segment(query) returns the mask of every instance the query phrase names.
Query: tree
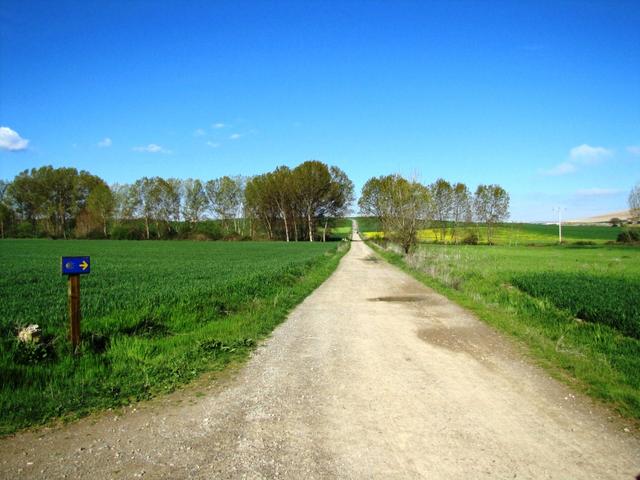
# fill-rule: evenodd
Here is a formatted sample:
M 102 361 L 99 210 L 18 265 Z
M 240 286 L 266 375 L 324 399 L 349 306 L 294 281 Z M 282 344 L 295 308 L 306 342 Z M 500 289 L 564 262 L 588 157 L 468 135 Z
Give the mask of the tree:
M 9 204 L 14 206 L 14 209 L 19 220 L 23 222 L 27 222 L 31 224 L 32 231 L 35 233 L 36 225 L 43 204 L 45 200 L 44 195 L 34 177 L 27 169 L 17 175 L 7 188 L 6 195 Z
M 275 221 L 278 215 L 278 208 L 274 201 L 271 192 L 271 187 L 273 183 L 268 174 L 263 174 L 254 177 L 248 180 L 245 189 L 245 201 L 250 214 L 263 222 L 269 239 L 274 239 L 274 233 Z
M 120 222 L 126 219 L 133 219 L 139 207 L 139 198 L 134 191 L 133 185 L 127 184 L 113 184 L 111 187 L 112 194 L 114 198 L 114 202 L 113 217 L 116 222 Z
M 326 164 L 315 160 L 304 162 L 296 167 L 293 171 L 293 182 L 299 194 L 300 207 L 305 217 L 309 241 L 313 242 L 317 218 L 324 212 L 329 197 L 332 186 L 332 180 L 330 171 Z
M 629 195 L 628 200 L 630 214 L 633 220 L 640 222 L 640 181 L 632 189 Z
M 444 242 L 446 240 L 447 222 L 452 214 L 453 206 L 453 189 L 450 183 L 443 179 L 439 179 L 429 186 L 431 198 L 431 204 L 433 211 L 433 219 L 438 227 L 436 230 L 436 241 L 438 238 L 438 228 L 440 231 L 440 240 Z
M 156 214 L 156 221 L 158 232 L 158 239 L 161 235 L 159 225 L 160 222 L 164 222 L 166 226 L 167 231 L 171 230 L 171 221 L 176 222 L 180 220 L 182 197 L 181 180 L 173 178 L 165 179 L 155 177 L 158 183 L 159 195 L 159 202 Z
M 6 226 L 10 223 L 13 218 L 13 212 L 9 204 L 9 196 L 7 195 L 7 191 L 10 184 L 9 182 L 4 180 L 0 180 L 0 238 L 5 238 L 5 230 Z
M 371 179 L 365 183 L 359 203 L 362 214 L 375 215 L 381 223 L 385 236 L 397 241 L 406 253 L 417 243 L 417 234 L 429 218 L 430 205 L 431 201 L 428 188 L 416 181 L 410 181 L 398 175 L 390 175 Z
M 496 223 L 507 220 L 509 213 L 509 195 L 503 188 L 498 185 L 479 185 L 475 193 L 474 200 L 474 209 L 477 220 L 486 224 L 487 236 L 487 242 L 492 245 L 492 240 L 493 230 Z
M 143 177 L 135 182 L 128 191 L 129 195 L 126 202 L 128 206 L 132 207 L 131 216 L 137 215 L 141 216 L 144 220 L 146 240 L 150 240 L 150 222 L 155 217 L 155 213 L 159 199 L 158 191 L 154 179 Z
M 285 166 L 277 167 L 274 172 L 267 174 L 266 179 L 267 183 L 268 195 L 273 201 L 283 222 L 286 242 L 290 242 L 290 221 L 293 214 L 293 201 L 294 197 L 293 178 L 291 170 Z
M 453 186 L 452 199 L 452 208 L 451 215 L 452 223 L 451 232 L 454 243 L 458 243 L 458 231 L 460 223 L 470 221 L 471 214 L 471 194 L 465 183 L 458 183 Z
M 324 208 L 323 215 L 324 220 L 322 242 L 326 241 L 328 223 L 330 218 L 340 218 L 348 214 L 350 207 L 354 200 L 354 188 L 353 183 L 348 177 L 345 172 L 335 166 L 330 167 L 331 181 L 331 185 L 326 198 L 326 204 Z
M 87 210 L 91 215 L 100 220 L 103 230 L 103 236 L 108 237 L 107 224 L 112 217 L 115 205 L 115 200 L 110 188 L 105 184 L 98 184 L 90 192 L 87 199 Z
M 282 238 L 287 241 L 297 240 L 303 235 L 310 241 L 315 241 L 317 224 L 321 221 L 323 226 L 322 240 L 326 241 L 329 224 L 331 220 L 346 214 L 353 200 L 353 184 L 344 172 L 337 167 L 329 167 L 324 163 L 316 161 L 307 161 L 292 170 L 285 166 L 278 167 L 274 171 L 253 177 L 247 181 L 244 195 L 247 208 L 253 218 L 261 219 L 270 238 Z
M 241 185 L 235 180 L 227 175 L 223 177 L 208 181 L 205 185 L 205 189 L 211 211 L 219 218 L 223 221 L 224 228 L 229 231 L 229 220 L 235 220 L 242 204 L 243 196 Z
M 200 221 L 207 207 L 207 198 L 203 184 L 199 179 L 188 179 L 183 182 L 184 196 L 184 215 L 186 220 L 195 225 Z
M 17 175 L 7 190 L 8 195 L 15 206 L 17 214 L 21 220 L 30 222 L 34 233 L 39 222 L 47 233 L 53 236 L 66 238 L 78 214 L 86 209 L 87 201 L 90 192 L 99 185 L 106 185 L 100 178 L 83 171 L 78 172 L 75 168 L 54 168 L 50 166 L 44 166 L 36 169 L 26 170 Z

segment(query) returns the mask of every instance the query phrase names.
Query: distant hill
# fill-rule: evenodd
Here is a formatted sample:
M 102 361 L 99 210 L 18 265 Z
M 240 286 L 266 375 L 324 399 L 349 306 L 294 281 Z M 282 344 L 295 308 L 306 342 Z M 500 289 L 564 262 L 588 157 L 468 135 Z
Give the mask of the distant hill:
M 569 220 L 564 223 L 581 224 L 585 224 L 606 223 L 613 218 L 618 218 L 622 220 L 629 220 L 631 217 L 629 209 L 620 211 L 612 212 L 595 216 L 577 219 Z

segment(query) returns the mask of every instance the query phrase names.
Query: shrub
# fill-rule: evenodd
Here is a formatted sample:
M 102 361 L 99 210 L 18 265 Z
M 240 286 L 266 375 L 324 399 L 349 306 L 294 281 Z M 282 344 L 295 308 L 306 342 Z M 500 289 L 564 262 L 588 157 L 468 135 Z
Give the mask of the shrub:
M 479 239 L 478 234 L 474 232 L 470 232 L 462 239 L 462 243 L 466 245 L 476 245 L 479 243 Z
M 640 232 L 636 229 L 628 229 L 619 233 L 617 237 L 617 241 L 621 243 L 631 243 L 640 241 Z
M 112 228 L 111 234 L 111 238 L 115 240 L 140 240 L 145 238 L 145 233 L 133 225 L 117 225 Z
M 238 241 L 242 240 L 242 236 L 239 233 L 235 232 L 231 232 L 224 235 L 223 240 L 228 241 Z

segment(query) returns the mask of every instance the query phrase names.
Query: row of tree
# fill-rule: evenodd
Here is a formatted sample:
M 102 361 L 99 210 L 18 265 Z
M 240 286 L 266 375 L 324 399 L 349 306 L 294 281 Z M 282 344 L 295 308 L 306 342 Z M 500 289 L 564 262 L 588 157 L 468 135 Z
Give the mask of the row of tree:
M 112 229 L 141 222 L 144 238 L 165 238 L 172 235 L 178 222 L 186 223 L 186 229 L 196 233 L 201 221 L 211 218 L 219 220 L 225 233 L 254 238 L 264 232 L 269 239 L 300 240 L 326 239 L 328 222 L 345 214 L 353 200 L 353 184 L 342 170 L 317 161 L 307 161 L 292 169 L 280 166 L 275 171 L 253 177 L 222 177 L 210 180 L 144 177 L 131 184 L 117 184 L 110 186 L 97 176 L 71 168 L 54 168 L 50 166 L 23 171 L 10 182 L 0 181 L 0 235 L 30 236 L 39 233 L 60 238 L 96 236 L 109 237 Z M 322 234 L 317 235 L 319 224 Z
M 322 231 L 322 239 L 326 241 L 328 224 L 331 219 L 342 217 L 347 214 L 353 201 L 354 190 L 353 183 L 342 170 L 335 166 L 327 167 L 324 163 L 316 161 L 307 161 L 293 169 L 286 167 L 278 167 L 274 171 L 251 178 L 246 184 L 245 199 L 248 212 L 254 217 L 262 221 L 270 239 L 279 238 L 286 240 L 305 238 L 312 242 L 319 223 Z
M 429 185 L 424 185 L 417 181 L 407 179 L 399 175 L 388 175 L 369 179 L 364 186 L 358 204 L 363 214 L 378 218 L 385 236 L 398 242 L 406 252 L 417 242 L 418 231 L 432 225 L 436 233 L 436 240 L 446 241 L 448 233 L 453 242 L 459 242 L 460 225 L 474 222 L 486 224 L 487 242 L 491 243 L 495 225 L 506 220 L 509 215 L 509 195 L 500 185 L 479 185 L 473 195 L 465 184 L 461 183 L 452 184 L 442 178 Z

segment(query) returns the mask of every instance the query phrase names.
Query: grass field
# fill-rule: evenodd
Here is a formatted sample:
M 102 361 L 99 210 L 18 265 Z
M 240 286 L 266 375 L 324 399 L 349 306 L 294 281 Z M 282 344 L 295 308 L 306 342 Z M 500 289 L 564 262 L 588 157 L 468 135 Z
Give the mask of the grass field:
M 487 246 L 463 246 L 422 244 L 406 258 L 389 250 L 378 250 L 390 261 L 411 273 L 426 284 L 473 311 L 486 322 L 519 339 L 526 345 L 531 355 L 558 377 L 594 396 L 609 402 L 626 415 L 640 419 L 640 296 L 640 248 L 618 246 L 573 247 L 569 246 L 529 247 Z
M 0 242 L 0 264 L 4 267 L 0 280 L 0 397 L 0 433 L 6 433 L 60 416 L 81 414 L 95 409 L 120 405 L 168 390 L 195 377 L 202 371 L 221 368 L 232 360 L 243 358 L 255 343 L 266 335 L 285 317 L 287 312 L 323 281 L 333 271 L 347 243 L 203 242 L 170 242 L 6 240 Z M 68 328 L 66 278 L 60 275 L 60 255 L 91 255 L 92 272 L 81 279 L 82 299 L 82 354 L 73 359 L 67 338 Z M 25 348 L 16 339 L 17 328 L 33 323 L 40 325 L 44 333 L 38 347 Z
M 558 225 L 548 225 L 517 223 L 506 223 L 496 227 L 494 232 L 492 242 L 498 245 L 509 245 L 513 246 L 535 244 L 553 244 L 558 242 Z M 615 241 L 618 235 L 623 229 L 619 227 L 599 226 L 572 226 L 562 225 L 563 241 L 568 243 L 583 242 L 604 243 L 610 241 Z M 369 238 L 376 238 L 382 235 L 379 223 L 377 219 L 366 217 L 357 217 L 360 231 L 366 233 Z M 470 232 L 475 232 L 478 236 L 481 243 L 486 243 L 486 227 L 478 225 L 462 227 L 458 235 L 461 239 Z M 419 231 L 419 240 L 425 242 L 435 242 L 439 233 L 434 228 Z M 452 242 L 450 229 L 447 234 L 447 242 Z

